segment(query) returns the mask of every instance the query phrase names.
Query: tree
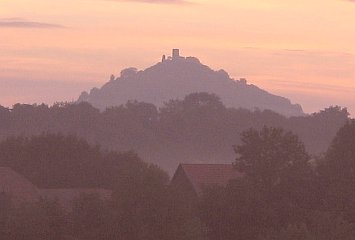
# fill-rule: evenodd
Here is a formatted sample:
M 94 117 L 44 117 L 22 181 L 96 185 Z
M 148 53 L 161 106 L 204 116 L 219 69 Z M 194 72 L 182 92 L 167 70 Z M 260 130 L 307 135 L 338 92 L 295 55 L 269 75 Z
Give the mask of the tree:
M 142 162 L 137 162 L 135 166 L 128 168 L 123 171 L 117 172 L 119 175 L 117 180 L 117 184 L 112 195 L 111 209 L 113 216 L 110 226 L 114 231 L 114 236 L 118 238 L 135 240 L 144 239 L 148 240 L 152 239 L 166 239 L 166 233 L 167 203 L 167 187 L 168 179 L 167 174 L 154 165 L 150 165 Z
M 70 215 L 71 219 L 73 235 L 81 239 L 103 239 L 106 230 L 105 225 L 109 224 L 109 212 L 108 205 L 107 201 L 101 199 L 99 195 L 95 194 L 83 194 L 74 199 L 73 206 L 73 210 Z
M 38 240 L 55 239 L 52 231 L 49 224 L 48 217 L 45 212 L 43 208 L 37 203 L 27 203 L 15 208 L 12 213 L 8 220 L 7 225 L 7 230 L 4 239 L 11 240 Z
M 286 132 L 280 128 L 264 127 L 259 131 L 253 129 L 243 132 L 241 138 L 242 144 L 234 147 L 237 157 L 235 163 L 236 169 L 246 174 L 246 177 L 251 179 L 255 184 L 259 185 L 263 188 L 270 188 L 281 183 L 281 182 L 293 177 L 300 177 L 309 171 L 309 164 L 308 166 L 309 157 L 302 142 L 298 138 L 297 136 L 290 132 Z
M 245 178 L 242 178 L 231 182 L 225 187 L 217 187 L 206 189 L 202 196 L 200 204 L 201 214 L 201 219 L 206 227 L 206 232 L 208 239 L 213 240 L 223 239 L 226 240 L 254 240 L 267 229 L 272 229 L 279 224 L 279 220 L 277 217 L 277 210 L 271 205 L 269 200 L 266 195 L 257 188 Z
M 343 217 L 337 213 L 331 212 L 321 211 L 323 212 L 315 211 L 310 211 L 307 217 L 301 222 L 296 224 L 290 225 L 285 228 L 275 232 L 270 232 L 258 238 L 260 240 L 335 240 L 354 240 L 354 232 L 353 225 L 343 219 Z
M 49 232 L 49 236 L 51 236 L 51 240 L 62 240 L 64 235 L 68 232 L 67 215 L 63 207 L 56 201 L 52 201 L 45 199 L 40 199 L 38 203 L 38 208 L 42 211 L 46 218 L 46 224 L 48 224 Z
M 13 209 L 13 204 L 10 197 L 6 194 L 2 192 L 0 192 L 0 235 L 3 236 L 6 234 L 6 230 L 7 224 L 8 221 Z
M 221 100 L 217 95 L 205 92 L 197 92 L 199 93 L 194 93 L 187 95 L 184 99 L 183 104 L 185 108 L 185 109 L 202 108 L 207 108 L 210 110 L 214 110 L 225 109 L 225 107 L 223 104 Z
M 238 171 L 244 173 L 244 177 L 233 180 L 226 187 L 211 189 L 205 192 L 200 203 L 201 211 L 201 220 L 206 225 L 208 238 L 212 240 L 222 239 L 229 240 L 254 240 L 261 236 L 267 236 L 272 233 L 268 239 L 308 239 L 309 231 L 304 225 L 311 209 L 315 209 L 319 205 L 318 182 L 315 174 L 309 164 L 309 156 L 306 151 L 303 144 L 296 135 L 278 128 L 268 127 L 263 127 L 260 131 L 251 129 L 242 133 L 241 138 L 242 144 L 234 148 L 237 155 L 235 166 Z
M 288 225 L 296 223 L 302 220 L 306 215 L 308 210 L 314 208 L 319 202 L 316 177 L 309 164 L 309 157 L 302 142 L 293 133 L 285 131 L 279 128 L 268 127 L 264 127 L 259 131 L 251 129 L 242 133 L 242 144 L 234 148 L 237 155 L 235 165 L 238 170 L 245 174 L 245 177 L 237 183 L 247 189 L 254 204 L 248 203 L 246 200 L 244 205 L 262 219 L 260 223 L 261 231 L 263 226 L 279 229 Z M 239 193 L 235 195 L 235 199 L 241 199 L 240 192 L 241 187 L 236 186 Z
M 324 161 L 320 163 L 319 170 L 324 190 L 325 188 L 326 193 L 324 201 L 327 208 L 343 213 L 346 219 L 352 223 L 355 223 L 355 191 L 354 187 L 355 181 L 355 120 L 350 120 L 339 130 L 326 153 Z
M 351 120 L 346 123 L 338 132 L 332 142 L 331 145 L 326 153 L 326 161 L 323 169 L 328 172 L 326 174 L 332 175 L 334 179 L 349 179 L 347 180 L 355 179 L 355 120 Z

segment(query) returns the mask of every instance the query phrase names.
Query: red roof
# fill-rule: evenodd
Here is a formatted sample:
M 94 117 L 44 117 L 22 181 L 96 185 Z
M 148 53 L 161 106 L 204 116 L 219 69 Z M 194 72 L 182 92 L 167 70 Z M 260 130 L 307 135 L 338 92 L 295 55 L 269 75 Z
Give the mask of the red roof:
M 6 167 L 0 167 L 0 193 L 4 193 L 10 196 L 15 203 L 22 202 L 33 202 L 39 199 L 39 191 L 36 186 L 35 186 L 23 176 L 14 171 L 10 168 Z
M 231 179 L 239 178 L 243 176 L 243 174 L 239 172 L 234 168 L 233 164 L 180 164 L 176 173 L 181 169 L 189 180 L 198 194 L 201 193 L 203 186 L 226 186 Z
M 7 167 L 0 167 L 0 194 L 4 193 L 10 196 L 15 203 L 30 202 L 34 202 L 38 201 L 41 197 L 48 200 L 57 200 L 60 205 L 66 209 L 70 210 L 72 202 L 78 197 L 82 194 L 94 194 L 99 196 L 102 200 L 106 200 L 110 199 L 112 192 L 111 190 L 97 188 L 87 189 L 39 189 L 24 177 L 11 169 Z

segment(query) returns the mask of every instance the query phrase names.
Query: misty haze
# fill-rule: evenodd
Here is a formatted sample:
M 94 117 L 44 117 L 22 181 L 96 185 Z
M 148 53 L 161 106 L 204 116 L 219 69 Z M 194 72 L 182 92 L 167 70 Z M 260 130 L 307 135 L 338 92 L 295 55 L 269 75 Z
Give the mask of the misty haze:
M 79 1 L 1 0 L 0 6 L 0 240 L 351 240 L 355 239 L 355 104 L 355 46 L 355 3 L 350 0 L 307 1 L 251 0 L 231 1 L 201 0 L 105 0 Z

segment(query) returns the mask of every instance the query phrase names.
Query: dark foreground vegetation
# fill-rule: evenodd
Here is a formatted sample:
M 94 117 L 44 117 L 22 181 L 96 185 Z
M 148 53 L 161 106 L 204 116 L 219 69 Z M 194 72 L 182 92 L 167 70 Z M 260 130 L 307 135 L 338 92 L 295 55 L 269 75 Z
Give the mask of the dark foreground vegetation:
M 56 104 L 50 107 L 46 105 L 37 105 L 15 104 L 11 110 L 0 106 L 0 139 L 5 139 L 10 136 L 31 136 L 46 133 L 57 133 L 74 135 L 84 139 L 94 145 L 98 144 L 107 149 L 118 151 L 126 151 L 133 150 L 149 162 L 157 164 L 171 174 L 181 162 L 229 163 L 235 158 L 232 145 L 241 143 L 240 134 L 249 128 L 260 129 L 265 125 L 282 128 L 294 132 L 304 143 L 308 152 L 313 155 L 325 152 L 340 127 L 344 125 L 348 118 L 347 110 L 339 107 L 332 107 L 308 116 L 287 118 L 271 111 L 251 111 L 243 109 L 226 108 L 217 96 L 205 93 L 195 93 L 187 96 L 182 100 L 172 100 L 159 109 L 151 104 L 139 102 L 129 102 L 123 106 L 109 108 L 101 112 L 87 103 L 73 104 Z
M 235 146 L 235 170 L 243 173 L 243 177 L 233 180 L 225 187 L 211 186 L 207 187 L 202 195 L 189 196 L 170 185 L 167 175 L 156 166 L 144 163 L 135 154 L 107 152 L 91 146 L 84 141 L 76 138 L 50 134 L 29 138 L 10 138 L 0 144 L 0 165 L 13 168 L 41 187 L 104 187 L 113 190 L 112 198 L 104 201 L 95 195 L 82 195 L 73 202 L 72 211 L 67 211 L 54 201 L 43 200 L 33 203 L 16 205 L 4 194 L 0 194 L 0 236 L 10 240 L 78 239 L 83 240 L 115 239 L 137 240 L 170 239 L 247 240 L 349 240 L 354 239 L 355 221 L 355 121 L 348 121 L 338 132 L 324 156 L 315 158 L 310 156 L 297 136 L 292 133 L 279 128 L 263 127 L 259 130 L 250 129 L 241 133 L 241 143 Z
M 230 182 L 227 187 L 208 189 L 200 201 L 200 207 L 201 221 L 206 225 L 207 239 L 234 239 L 283 240 L 354 239 L 355 221 L 354 215 L 355 205 L 355 192 L 354 188 L 355 178 L 355 120 L 346 124 L 337 134 L 325 156 L 315 159 L 310 157 L 296 135 L 279 129 L 265 127 L 260 131 L 251 130 L 243 133 L 242 138 L 243 143 L 235 148 L 237 156 L 235 163 L 236 169 L 244 173 L 244 177 Z

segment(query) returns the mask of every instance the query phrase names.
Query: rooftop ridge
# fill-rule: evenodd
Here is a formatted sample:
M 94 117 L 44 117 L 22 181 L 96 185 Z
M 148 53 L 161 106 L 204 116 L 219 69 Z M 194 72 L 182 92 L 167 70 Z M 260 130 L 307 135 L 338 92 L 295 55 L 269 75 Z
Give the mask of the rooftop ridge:
M 232 163 L 181 163 L 178 165 L 196 165 L 200 166 L 205 165 L 227 165 L 229 166 L 234 164 Z
M 175 173 L 172 179 L 172 182 L 179 181 L 182 177 L 187 179 L 193 187 L 195 192 L 199 195 L 202 191 L 205 186 L 215 186 L 213 185 L 222 186 L 226 186 L 230 180 L 241 177 L 244 175 L 236 169 L 234 167 L 233 163 L 209 163 L 205 164 L 191 163 L 185 164 L 181 163 Z

